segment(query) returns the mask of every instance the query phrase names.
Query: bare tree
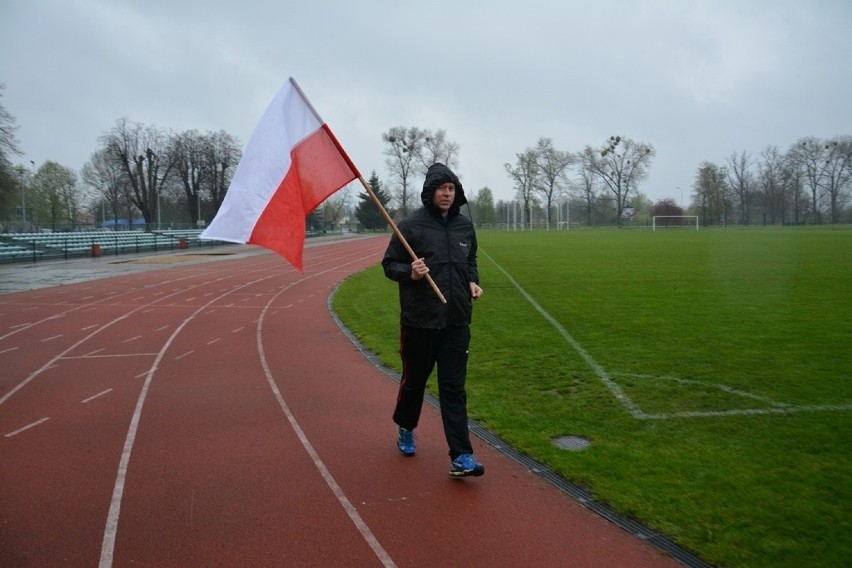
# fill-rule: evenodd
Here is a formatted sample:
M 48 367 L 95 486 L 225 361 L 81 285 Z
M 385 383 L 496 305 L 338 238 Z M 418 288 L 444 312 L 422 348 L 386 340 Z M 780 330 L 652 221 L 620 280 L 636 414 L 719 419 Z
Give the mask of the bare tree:
M 516 161 L 514 165 L 505 162 L 504 166 L 509 176 L 513 181 L 516 192 L 516 196 L 521 199 L 524 205 L 524 213 L 527 218 L 526 224 L 532 229 L 532 207 L 535 202 L 534 196 L 540 186 L 540 168 L 535 150 L 529 148 L 523 152 L 516 155 Z
M 422 140 L 416 153 L 419 164 L 419 174 L 425 177 L 428 169 L 433 163 L 442 163 L 455 170 L 458 166 L 458 159 L 459 149 L 458 144 L 447 139 L 446 131 L 442 129 L 433 132 L 427 129 L 422 132 Z
M 117 228 L 119 216 L 126 216 L 129 223 L 133 216 L 133 206 L 128 182 L 119 165 L 115 161 L 110 159 L 109 154 L 106 149 L 101 149 L 92 154 L 89 160 L 83 167 L 81 171 L 82 182 L 89 187 L 100 196 L 104 211 L 109 210 L 114 222 L 114 227 Z M 103 213 L 101 221 L 105 221 Z
M 732 153 L 727 160 L 727 167 L 726 171 L 728 184 L 732 192 L 736 199 L 736 206 L 738 210 L 740 224 L 746 225 L 750 225 L 751 203 L 753 198 L 754 186 L 754 176 L 751 170 L 753 162 L 747 152 L 744 151 L 739 154 Z
M 601 201 L 596 182 L 597 177 L 593 173 L 591 169 L 584 166 L 579 169 L 576 187 L 578 188 L 579 198 L 582 202 L 582 211 L 584 212 L 587 226 L 593 226 L 593 216 L 597 205 Z
M 445 131 L 441 129 L 434 131 L 412 127 L 396 126 L 381 136 L 386 145 L 384 153 L 387 157 L 386 164 L 393 179 L 398 185 L 394 195 L 400 207 L 400 213 L 404 215 L 419 203 L 416 199 L 419 195 L 414 182 L 415 177 L 423 177 L 431 165 L 437 162 L 443 163 L 453 169 L 457 168 L 459 149 L 458 144 L 449 140 Z
M 758 177 L 759 197 L 761 201 L 763 220 L 763 225 L 783 224 L 785 219 L 786 191 L 785 177 L 787 177 L 785 171 L 786 166 L 784 158 L 780 153 L 777 146 L 771 145 L 761 152 L 761 160 L 758 164 Z
M 612 136 L 601 149 L 595 150 L 587 146 L 583 152 L 583 165 L 599 178 L 614 197 L 616 206 L 616 221 L 618 225 L 622 225 L 622 214 L 631 190 L 637 187 L 640 182 L 646 178 L 655 153 L 652 145 L 617 136 Z
M 805 171 L 805 182 L 811 198 L 811 212 L 814 222 L 821 223 L 821 203 L 823 196 L 823 189 L 827 184 L 831 162 L 830 156 L 832 149 L 831 145 L 813 137 L 807 137 L 799 141 L 791 152 L 794 158 Z
M 401 215 L 406 215 L 410 209 L 413 176 L 417 173 L 420 165 L 419 157 L 424 134 L 417 126 L 408 128 L 398 125 L 382 135 L 382 140 L 387 144 L 384 153 L 387 157 L 386 161 L 392 180 L 398 184 L 395 196 L 400 206 Z
M 200 216 L 202 189 L 211 173 L 206 161 L 208 142 L 197 130 L 189 130 L 171 136 L 168 150 L 170 154 L 170 159 L 174 165 L 173 174 L 184 193 L 187 212 L 193 225 L 197 227 Z
M 336 192 L 327 198 L 318 209 L 319 216 L 325 226 L 333 227 L 341 222 L 345 217 L 352 204 L 351 183 L 341 190 Z
M 208 190 L 212 205 L 211 219 L 218 212 L 242 155 L 241 145 L 235 137 L 221 130 L 214 133 L 207 133 L 206 162 L 210 172 L 208 180 L 209 185 Z
M 703 162 L 699 167 L 693 187 L 693 191 L 702 213 L 702 225 L 708 225 L 718 223 L 724 224 L 728 205 L 728 188 L 726 180 L 727 174 L 724 167 L 708 162 Z
M 794 224 L 798 225 L 803 221 L 809 200 L 804 187 L 804 181 L 805 175 L 802 167 L 796 158 L 795 152 L 787 151 L 784 156 L 783 174 L 785 187 L 787 192 L 787 199 L 792 202 L 793 210 L 793 216 L 792 220 Z
M 161 190 L 173 167 L 166 136 L 154 126 L 147 126 L 137 123 L 132 123 L 123 118 L 118 120 L 115 127 L 100 139 L 111 158 L 119 164 L 127 179 L 132 190 L 132 199 L 134 204 L 142 214 L 148 227 L 159 221 L 158 216 L 159 198 Z
M 6 109 L 4 105 L 0 104 L 0 210 L 11 205 L 14 201 L 15 195 L 20 188 L 16 181 L 19 176 L 15 175 L 11 160 L 13 156 L 18 156 L 22 153 L 16 136 L 17 127 L 15 119 Z M 6 85 L 0 84 L 0 97 L 1 99 Z
M 840 223 L 840 213 L 849 195 L 850 180 L 852 180 L 852 136 L 842 136 L 829 140 L 826 144 L 829 148 L 824 189 L 828 198 L 830 223 Z
M 535 149 L 540 177 L 538 191 L 544 196 L 547 228 L 551 228 L 552 206 L 555 199 L 564 194 L 568 182 L 567 178 L 568 168 L 575 163 L 576 159 L 573 154 L 555 149 L 550 138 L 540 138 Z

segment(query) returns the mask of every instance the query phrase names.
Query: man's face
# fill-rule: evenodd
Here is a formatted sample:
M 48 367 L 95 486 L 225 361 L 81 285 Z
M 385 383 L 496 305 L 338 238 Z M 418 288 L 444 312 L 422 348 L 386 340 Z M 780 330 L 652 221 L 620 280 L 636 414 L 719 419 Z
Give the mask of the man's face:
M 450 182 L 442 185 L 435 190 L 432 201 L 433 205 L 439 209 L 442 214 L 447 214 L 455 198 L 455 184 Z

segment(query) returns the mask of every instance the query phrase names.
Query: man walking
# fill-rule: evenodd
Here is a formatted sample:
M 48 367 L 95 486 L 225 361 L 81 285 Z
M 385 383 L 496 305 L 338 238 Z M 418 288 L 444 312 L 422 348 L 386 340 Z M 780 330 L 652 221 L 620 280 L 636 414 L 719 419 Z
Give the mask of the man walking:
M 400 222 L 398 228 L 419 258 L 413 261 L 395 234 L 391 239 L 382 262 L 385 275 L 398 283 L 401 312 L 400 352 L 403 369 L 393 420 L 397 425 L 397 446 L 404 456 L 413 456 L 415 452 L 414 430 L 419 421 L 427 380 L 436 365 L 442 422 L 451 460 L 450 475 L 455 477 L 481 476 L 485 468 L 473 454 L 467 422 L 466 382 L 472 302 L 481 296 L 477 265 L 477 241 L 472 221 L 460 214 L 460 207 L 467 202 L 460 179 L 445 164 L 435 163 L 428 170 L 421 195 L 422 206 Z M 446 299 L 444 304 L 427 282 L 426 274 L 432 278 Z

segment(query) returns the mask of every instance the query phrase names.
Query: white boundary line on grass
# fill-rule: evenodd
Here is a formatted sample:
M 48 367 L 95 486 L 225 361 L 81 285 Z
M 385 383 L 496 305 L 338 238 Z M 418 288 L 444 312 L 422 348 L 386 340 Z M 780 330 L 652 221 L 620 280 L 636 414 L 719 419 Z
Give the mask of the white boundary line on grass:
M 480 249 L 479 251 L 491 261 L 506 277 L 527 300 L 563 337 L 587 363 L 624 408 L 633 416 L 640 419 L 645 417 L 645 413 L 629 398 L 607 372 L 567 331 L 557 320 L 546 311 L 522 288 L 518 282 L 489 255 Z
M 627 395 L 616 381 L 553 316 L 543 309 L 527 291 L 523 289 L 515 279 L 487 253 L 480 249 L 478 251 L 493 263 L 537 311 L 547 320 L 587 363 L 595 372 L 598 377 L 630 415 L 639 420 L 660 420 L 680 418 L 691 418 L 748 415 L 782 414 L 815 411 L 845 411 L 852 410 L 852 405 L 832 405 L 792 406 L 752 393 L 724 385 L 693 380 L 645 375 L 629 375 L 640 379 L 668 380 L 686 384 L 693 384 L 718 389 L 731 394 L 757 400 L 769 404 L 769 408 L 736 409 L 717 411 L 689 411 L 670 413 L 660 413 L 650 414 L 645 412 Z

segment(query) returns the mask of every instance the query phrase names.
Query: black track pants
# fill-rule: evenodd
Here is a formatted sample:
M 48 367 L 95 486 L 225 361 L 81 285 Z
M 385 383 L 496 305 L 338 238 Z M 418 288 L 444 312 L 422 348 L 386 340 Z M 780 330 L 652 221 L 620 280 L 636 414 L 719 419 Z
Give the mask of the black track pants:
M 429 330 L 401 326 L 400 351 L 403 369 L 397 401 L 393 417 L 394 422 L 406 429 L 414 429 L 419 421 L 427 381 L 433 369 L 437 364 L 437 377 L 442 421 L 451 459 L 472 451 L 467 421 L 466 398 L 465 386 L 470 338 L 469 326 L 447 328 L 439 330 Z

